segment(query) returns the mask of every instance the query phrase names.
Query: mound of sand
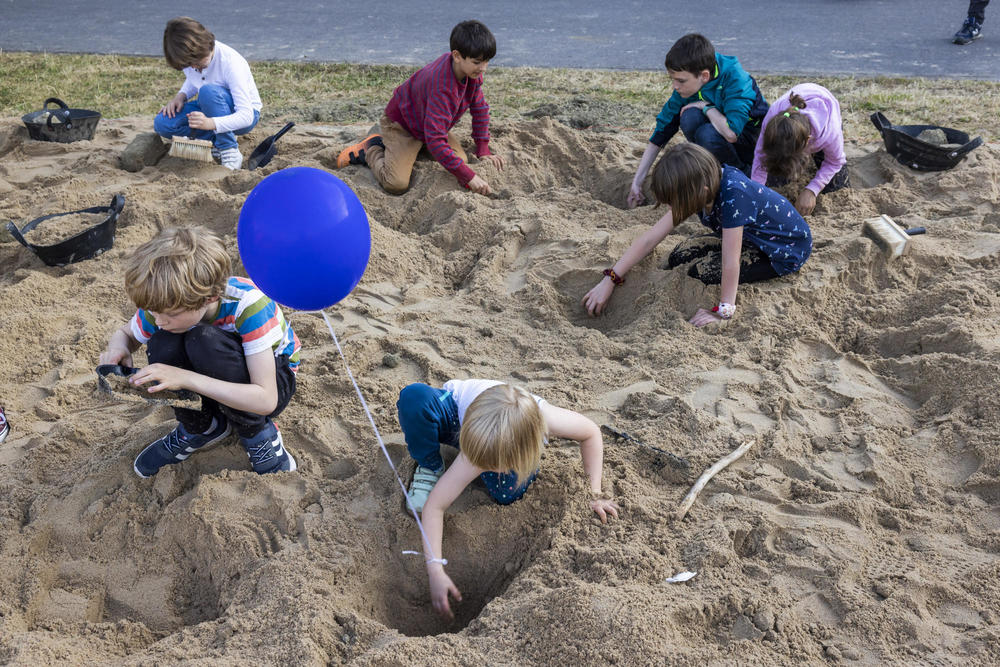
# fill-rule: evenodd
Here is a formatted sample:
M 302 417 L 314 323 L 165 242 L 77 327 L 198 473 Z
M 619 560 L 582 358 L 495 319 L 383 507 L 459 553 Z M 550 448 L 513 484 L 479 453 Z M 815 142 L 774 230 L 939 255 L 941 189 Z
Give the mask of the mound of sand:
M 269 172 L 296 164 L 329 168 L 338 149 L 366 128 L 299 125 L 282 140 L 272 165 L 251 173 L 166 158 L 133 174 L 120 169 L 119 155 L 148 119 L 103 120 L 93 141 L 64 144 L 31 142 L 17 119 L 0 120 L 0 219 L 22 223 L 40 215 L 101 205 L 120 192 L 127 198 L 113 249 L 95 259 L 53 269 L 7 237 L 0 239 L 0 394 L 14 429 L 0 453 L 0 661 L 24 664 L 210 661 L 214 664 L 428 663 L 647 664 L 710 662 L 789 663 L 822 661 L 995 663 L 1000 660 L 1000 452 L 997 446 L 1000 285 L 1000 146 L 983 146 L 952 171 L 921 175 L 897 164 L 877 145 L 849 146 L 854 189 L 822 197 L 812 223 L 817 247 L 800 275 L 740 289 L 740 316 L 721 332 L 696 331 L 685 319 L 717 298 L 716 290 L 656 265 L 682 237 L 701 228 L 690 220 L 632 272 L 604 317 L 591 319 L 578 302 L 660 209 L 624 210 L 624 195 L 645 138 L 572 129 L 549 118 L 495 124 L 493 147 L 510 161 L 505 172 L 482 171 L 498 193 L 489 199 L 463 191 L 434 161 L 418 161 L 411 191 L 399 198 L 383 194 L 364 167 L 340 171 L 367 207 L 374 239 L 370 266 L 356 292 L 329 312 L 393 458 L 411 473 L 395 418 L 395 397 L 406 383 L 466 377 L 503 378 L 692 462 L 685 472 L 650 447 L 606 439 L 605 483 L 623 507 L 621 519 L 603 527 L 593 517 L 576 446 L 556 440 L 545 450 L 541 475 L 522 501 L 502 509 L 475 486 L 461 496 L 445 522 L 448 571 L 465 596 L 452 626 L 433 616 L 421 558 L 400 553 L 421 544 L 323 322 L 315 314 L 289 313 L 304 346 L 298 394 L 279 422 L 300 472 L 257 477 L 235 439 L 142 481 L 131 470 L 138 450 L 174 426 L 168 407 L 110 400 L 96 390 L 93 369 L 110 333 L 133 312 L 121 285 L 124 257 L 164 226 L 202 224 L 223 235 L 236 258 L 235 226 L 244 196 Z M 861 220 L 882 213 L 928 229 L 910 256 L 889 265 L 860 231 Z M 699 472 L 749 437 L 758 441 L 749 454 L 710 483 L 684 521 L 671 522 L 672 513 Z M 246 156 L 277 124 L 240 140 Z M 663 582 L 682 569 L 699 573 L 684 585 Z

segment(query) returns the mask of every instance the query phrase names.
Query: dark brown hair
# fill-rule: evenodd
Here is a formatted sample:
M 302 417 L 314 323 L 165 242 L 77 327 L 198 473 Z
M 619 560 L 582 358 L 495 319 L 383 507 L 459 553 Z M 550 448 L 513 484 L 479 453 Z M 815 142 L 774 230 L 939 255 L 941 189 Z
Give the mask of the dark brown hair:
M 712 74 L 716 65 L 715 50 L 711 42 L 701 34 L 690 33 L 677 40 L 666 54 L 665 61 L 665 66 L 667 70 L 678 72 L 682 71 L 691 73 L 696 75 L 705 70 Z
M 665 152 L 654 169 L 652 184 L 652 190 L 658 204 L 668 204 L 671 208 L 674 224 L 680 224 L 683 220 L 697 212 L 714 200 L 719 190 L 721 177 L 721 167 L 716 158 L 704 148 L 694 143 L 685 142 L 673 146 Z
M 808 143 L 812 129 L 808 118 L 800 111 L 806 107 L 806 101 L 792 90 L 789 98 L 790 108 L 771 119 L 764 130 L 762 147 L 764 152 L 763 165 L 765 170 L 779 180 L 788 181 L 795 181 L 802 175 L 808 162 Z
M 202 61 L 211 54 L 215 44 L 215 36 L 200 23 L 192 18 L 183 16 L 170 19 L 167 23 L 163 37 L 163 45 L 165 57 L 169 65 L 176 70 L 182 70 Z

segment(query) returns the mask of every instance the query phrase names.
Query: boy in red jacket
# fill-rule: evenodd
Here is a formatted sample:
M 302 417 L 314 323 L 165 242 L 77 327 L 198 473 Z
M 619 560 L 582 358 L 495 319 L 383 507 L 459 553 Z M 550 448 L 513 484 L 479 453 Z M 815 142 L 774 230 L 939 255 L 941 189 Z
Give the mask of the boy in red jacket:
M 338 156 L 336 166 L 340 168 L 352 164 L 369 166 L 381 186 L 389 193 L 402 194 L 408 190 L 413 165 L 420 150 L 425 144 L 433 157 L 459 180 L 460 184 L 477 193 L 488 196 L 492 191 L 488 183 L 468 166 L 467 157 L 457 136 L 451 131 L 466 110 L 470 110 L 477 157 L 503 170 L 504 160 L 489 151 L 489 109 L 481 90 L 483 74 L 496 51 L 495 37 L 480 21 L 469 20 L 456 25 L 450 36 L 451 50 L 417 72 L 395 90 L 380 123 L 381 134 L 371 134 L 360 142 L 344 149 Z

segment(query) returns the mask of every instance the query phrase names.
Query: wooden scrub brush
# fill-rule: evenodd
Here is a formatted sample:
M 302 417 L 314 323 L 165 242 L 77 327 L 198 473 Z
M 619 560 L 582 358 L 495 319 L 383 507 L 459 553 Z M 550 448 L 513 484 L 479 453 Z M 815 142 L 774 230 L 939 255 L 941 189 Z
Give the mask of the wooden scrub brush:
M 185 159 L 204 162 L 214 162 L 214 159 L 211 152 L 213 145 L 212 141 L 192 139 L 180 136 L 173 136 L 169 152 L 169 156 Z
M 882 215 L 878 217 L 865 220 L 863 224 L 862 233 L 874 241 L 885 250 L 890 260 L 909 253 L 911 237 L 926 232 L 925 227 L 916 227 L 907 229 L 903 228 L 888 216 Z

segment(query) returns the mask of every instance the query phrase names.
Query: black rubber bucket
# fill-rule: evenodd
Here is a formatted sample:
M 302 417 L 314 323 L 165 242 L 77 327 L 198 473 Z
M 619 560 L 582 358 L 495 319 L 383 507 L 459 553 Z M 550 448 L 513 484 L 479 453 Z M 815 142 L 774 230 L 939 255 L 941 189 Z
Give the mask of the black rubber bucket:
M 937 171 L 950 169 L 958 164 L 964 156 L 982 144 L 981 136 L 970 140 L 969 135 L 958 130 L 934 125 L 894 125 L 880 112 L 876 112 L 871 115 L 870 119 L 882 136 L 887 152 L 895 157 L 902 164 L 919 171 Z M 948 143 L 959 147 L 947 147 L 917 139 L 918 135 L 927 130 L 942 130 Z
M 36 254 L 48 266 L 60 266 L 92 258 L 111 248 L 114 241 L 117 220 L 123 208 L 125 200 L 122 194 L 115 194 L 109 206 L 93 207 L 80 210 L 43 216 L 30 221 L 20 229 L 9 221 L 6 226 L 13 238 Z M 104 213 L 108 214 L 105 220 L 69 238 L 64 239 L 53 245 L 41 246 L 30 243 L 23 236 L 45 221 L 62 216 L 80 213 Z
M 69 108 L 63 101 L 57 98 L 47 98 L 42 109 L 22 116 L 22 120 L 27 128 L 31 139 L 52 142 L 69 143 L 81 140 L 91 140 L 101 116 L 99 112 L 82 109 Z M 58 106 L 52 109 L 48 108 L 50 103 Z

